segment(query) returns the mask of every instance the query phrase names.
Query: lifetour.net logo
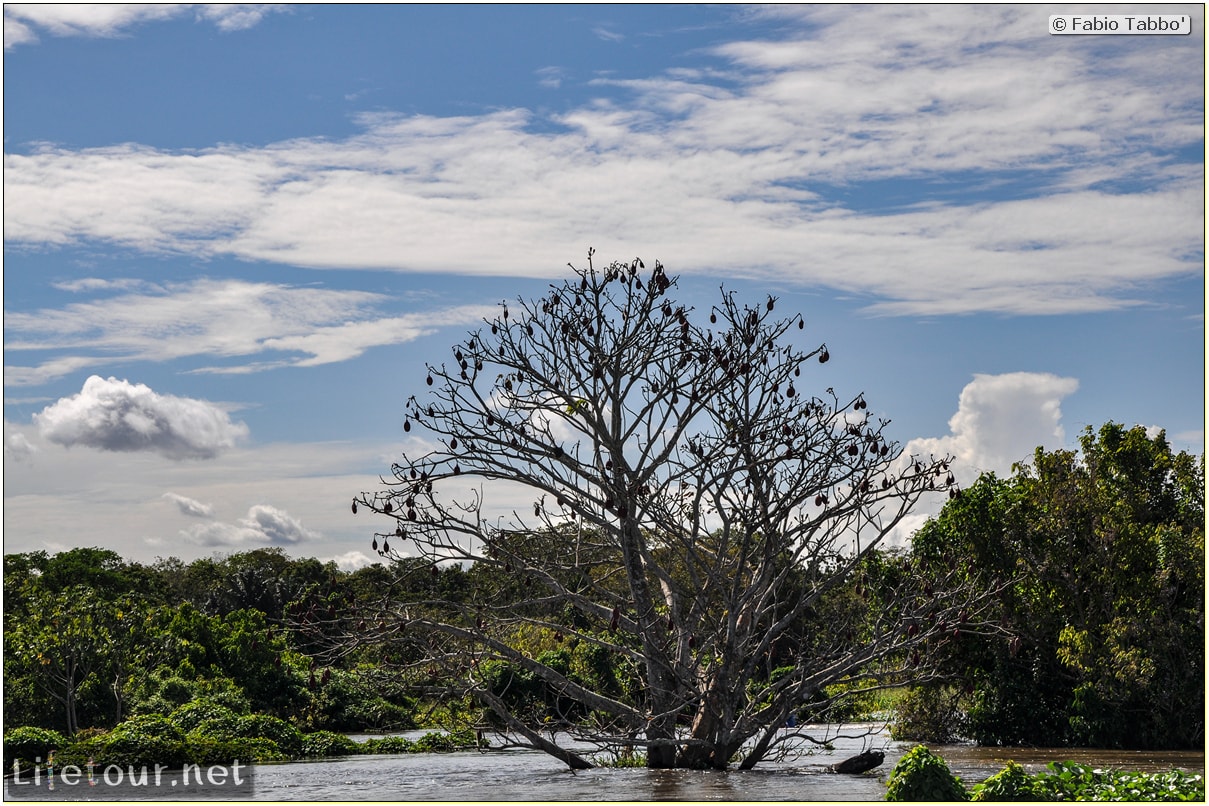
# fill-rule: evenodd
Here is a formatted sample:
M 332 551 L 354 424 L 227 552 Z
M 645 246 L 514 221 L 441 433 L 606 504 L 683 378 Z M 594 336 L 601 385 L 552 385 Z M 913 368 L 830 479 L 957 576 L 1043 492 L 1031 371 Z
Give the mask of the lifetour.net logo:
M 44 764 L 39 757 L 33 767 L 21 768 L 16 761 L 5 776 L 4 795 L 6 800 L 49 801 L 210 800 L 247 800 L 254 791 L 253 766 L 236 761 L 220 765 L 187 764 L 182 768 L 172 768 L 162 764 L 144 765 L 95 764 L 90 760 L 83 765 L 57 765 L 52 752 Z

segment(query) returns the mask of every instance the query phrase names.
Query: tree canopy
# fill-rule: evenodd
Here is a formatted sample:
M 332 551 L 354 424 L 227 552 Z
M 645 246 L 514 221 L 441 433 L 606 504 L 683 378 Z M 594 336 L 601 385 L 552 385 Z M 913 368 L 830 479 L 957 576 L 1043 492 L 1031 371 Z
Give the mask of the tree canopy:
M 1079 451 L 1037 449 L 1032 462 L 1015 466 L 1011 479 L 985 475 L 916 534 L 912 550 L 923 561 L 944 554 L 960 557 L 960 568 L 999 575 L 1010 582 L 999 595 L 995 611 L 1010 636 L 995 641 L 968 641 L 941 661 L 943 670 L 969 690 L 966 732 L 981 743 L 1153 748 L 1199 747 L 1204 741 L 1204 462 L 1188 454 L 1173 452 L 1165 436 L 1111 422 L 1081 435 Z

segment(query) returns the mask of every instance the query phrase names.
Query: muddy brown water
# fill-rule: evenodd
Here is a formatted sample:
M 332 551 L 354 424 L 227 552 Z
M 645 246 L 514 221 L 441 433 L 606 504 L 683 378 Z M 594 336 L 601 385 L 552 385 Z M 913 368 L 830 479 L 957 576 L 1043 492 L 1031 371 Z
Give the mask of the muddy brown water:
M 811 729 L 812 734 L 832 739 L 833 751 L 800 751 L 749 771 L 654 770 L 604 767 L 574 772 L 544 753 L 516 750 L 404 756 L 363 756 L 331 761 L 268 765 L 258 768 L 255 797 L 259 800 L 308 800 L 647 801 L 883 801 L 887 776 L 900 757 L 916 743 L 891 741 L 886 731 L 877 724 Z M 961 745 L 936 745 L 931 748 L 946 759 L 954 773 L 969 787 L 1000 771 L 1009 759 L 1035 772 L 1051 761 L 1073 760 L 1098 766 L 1140 771 L 1182 770 L 1204 774 L 1204 752 L 1154 752 L 1077 749 L 996 748 Z M 886 751 L 886 761 L 874 771 L 855 776 L 833 774 L 828 766 L 870 748 Z M 869 729 L 871 735 L 855 738 Z
M 794 752 L 749 771 L 654 770 L 604 767 L 574 772 L 544 753 L 515 749 L 432 754 L 355 756 L 324 760 L 254 766 L 254 789 L 241 797 L 262 801 L 640 801 L 883 801 L 887 777 L 896 762 L 915 743 L 892 741 L 879 725 L 852 726 L 807 728 L 813 736 L 832 740 L 832 750 L 819 750 L 799 741 Z M 1001 770 L 1010 759 L 1035 772 L 1051 761 L 1073 760 L 1098 766 L 1140 771 L 1180 769 L 1204 775 L 1204 752 L 1153 752 L 1080 749 L 993 748 L 964 745 L 932 745 L 968 787 Z M 881 749 L 887 754 L 883 764 L 871 772 L 853 776 L 830 773 L 828 766 L 867 749 Z M 154 789 L 129 790 L 124 800 L 159 800 Z M 62 787 L 57 791 L 90 799 L 88 789 L 69 793 Z

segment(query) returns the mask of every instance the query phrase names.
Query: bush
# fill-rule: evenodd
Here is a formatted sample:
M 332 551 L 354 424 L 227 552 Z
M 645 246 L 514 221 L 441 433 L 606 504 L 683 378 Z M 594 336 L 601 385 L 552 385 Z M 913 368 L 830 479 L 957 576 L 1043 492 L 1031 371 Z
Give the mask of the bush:
M 1034 780 L 1021 766 L 1013 761 L 1009 761 L 1004 769 L 977 785 L 973 788 L 971 800 L 980 802 L 991 801 L 1031 801 L 1044 799 L 1037 796 Z
M 966 801 L 968 796 L 964 786 L 951 772 L 943 759 L 933 754 L 924 745 L 917 745 L 900 759 L 891 772 L 887 782 L 886 801 Z
M 485 741 L 480 743 L 474 731 L 467 729 L 463 729 L 447 733 L 430 732 L 425 734 L 413 743 L 413 752 L 447 752 L 466 749 L 474 749 L 481 746 L 485 746 Z
M 260 714 L 237 716 L 218 707 L 213 711 L 216 715 L 201 722 L 188 735 L 188 744 L 195 752 L 208 758 L 218 755 L 227 755 L 228 759 L 268 761 L 297 757 L 302 753 L 302 736 L 296 728 L 279 718 Z
M 192 763 L 200 765 L 229 764 L 236 761 L 249 763 L 279 761 L 291 759 L 272 740 L 263 738 L 246 738 L 218 739 L 200 734 L 196 730 L 188 736 L 187 745 Z
M 18 727 L 4 734 L 3 739 L 4 750 L 3 755 L 4 769 L 6 773 L 12 770 L 14 761 L 20 761 L 23 769 L 37 761 L 45 761 L 50 751 L 63 749 L 67 743 L 63 735 L 54 730 L 34 727 Z
M 154 768 L 157 763 L 170 768 L 181 767 L 190 761 L 184 734 L 164 716 L 151 714 L 132 718 L 121 723 L 106 735 L 80 744 L 80 750 L 93 751 L 96 763 L 103 765 L 116 764 L 123 767 L 129 766 Z
M 895 705 L 895 720 L 891 727 L 891 738 L 897 741 L 917 741 L 941 744 L 950 743 L 960 736 L 963 726 L 963 715 L 957 694 L 951 690 L 935 686 L 911 688 Z
M 367 739 L 363 744 L 363 753 L 372 754 L 397 754 L 414 752 L 414 744 L 411 740 L 397 736 Z
M 176 708 L 169 716 L 169 720 L 183 732 L 188 733 L 199 727 L 202 723 L 212 720 L 221 720 L 220 724 L 225 724 L 229 721 L 233 724 L 238 715 L 230 708 L 207 698 L 198 698 Z
M 302 738 L 302 755 L 310 757 L 325 757 L 351 755 L 357 754 L 361 749 L 360 745 L 343 734 L 327 731 L 318 731 L 304 734 Z
M 252 714 L 236 718 L 235 738 L 262 738 L 272 740 L 286 755 L 297 756 L 302 750 L 302 736 L 298 729 L 279 718 L 261 714 Z
M 429 732 L 414 741 L 398 736 L 370 739 L 363 743 L 361 752 L 369 754 L 383 754 L 445 752 L 489 747 L 488 741 L 469 728 L 448 732 Z
M 1205 786 L 1202 776 L 1176 771 L 1154 774 L 1097 769 L 1074 762 L 1052 762 L 1047 765 L 1047 771 L 1034 775 L 1034 788 L 1039 800 L 1059 801 L 1205 801 Z

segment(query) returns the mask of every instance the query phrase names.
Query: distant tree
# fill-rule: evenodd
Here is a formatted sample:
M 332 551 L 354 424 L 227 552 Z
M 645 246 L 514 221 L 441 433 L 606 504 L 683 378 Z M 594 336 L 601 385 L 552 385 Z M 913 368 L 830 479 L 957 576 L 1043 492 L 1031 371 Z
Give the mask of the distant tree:
M 868 410 L 865 397 L 807 392 L 812 362 L 828 362 L 828 347 L 799 348 L 803 317 L 776 318 L 774 296 L 746 306 L 726 291 L 710 312 L 694 312 L 668 296 L 676 282 L 658 263 L 649 274 L 640 260 L 596 270 L 590 252 L 588 265 L 538 299 L 502 305 L 499 315 L 451 349 L 451 361 L 427 367 L 427 396 L 408 400 L 403 430 L 426 434 L 431 451 L 396 462 L 383 489 L 358 496 L 353 504 L 391 519 L 371 545 L 386 557 L 419 556 L 435 575 L 441 562 L 493 568 L 513 581 L 506 591 L 486 585 L 463 594 L 397 600 L 390 615 L 361 621 L 356 641 L 388 640 L 421 658 L 411 666 L 482 702 L 521 741 L 582 769 L 592 762 L 525 719 L 498 687 L 500 662 L 541 683 L 555 702 L 577 703 L 560 725 L 572 734 L 605 747 L 643 748 L 650 767 L 725 768 L 742 749 L 741 767 L 753 767 L 783 739 L 786 719 L 838 682 L 854 690 L 927 673 L 918 650 L 952 631 L 993 630 L 981 618 L 975 584 L 925 597 L 909 568 L 880 587 L 884 606 L 831 629 L 834 640 L 810 640 L 802 626 L 862 572 L 862 563 L 927 491 L 956 492 L 946 457 L 905 457 Z M 582 671 L 588 657 L 538 650 L 541 641 L 599 647 L 642 678 L 638 691 L 592 683 L 619 678 Z M 516 508 L 501 518 L 489 491 Z
M 959 579 L 971 569 L 1007 580 L 995 607 L 1007 635 L 993 640 L 972 639 L 950 646 L 938 661 L 945 672 L 970 692 L 968 734 L 987 744 L 1061 744 L 1145 748 L 1204 746 L 1204 463 L 1189 454 L 1173 452 L 1163 433 L 1151 436 L 1141 426 L 1130 428 L 1111 422 L 1080 436 L 1080 451 L 1037 449 L 1032 462 L 1016 466 L 1010 479 L 985 475 L 917 533 L 912 549 L 920 563 L 931 568 L 952 564 Z

